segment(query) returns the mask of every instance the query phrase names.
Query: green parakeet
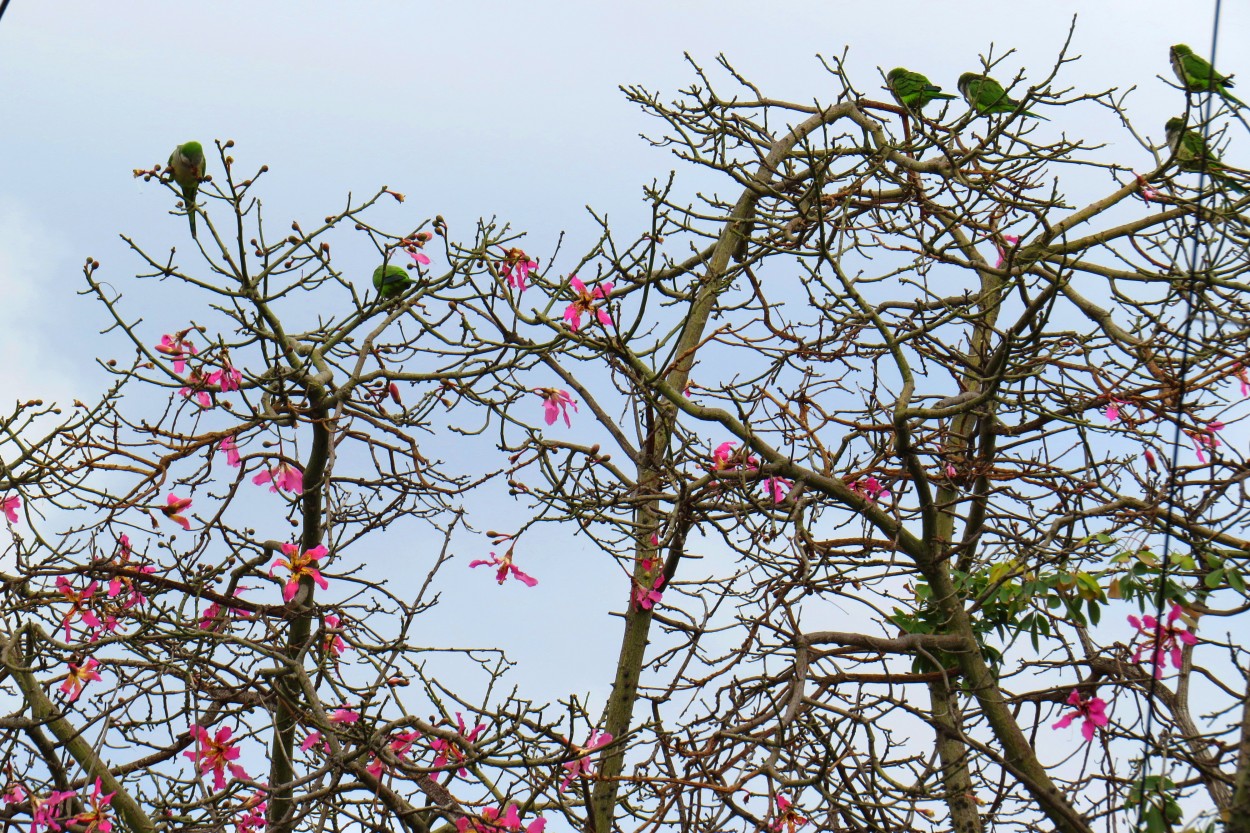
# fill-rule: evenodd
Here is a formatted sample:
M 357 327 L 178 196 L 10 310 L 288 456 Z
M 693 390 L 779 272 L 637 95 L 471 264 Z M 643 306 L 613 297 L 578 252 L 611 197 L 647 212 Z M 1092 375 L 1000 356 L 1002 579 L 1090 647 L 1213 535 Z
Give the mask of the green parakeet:
M 957 97 L 953 95 L 942 93 L 940 87 L 931 83 L 927 77 L 917 72 L 913 72 L 897 66 L 886 75 L 888 89 L 902 106 L 918 112 L 933 100 L 949 100 Z
M 1244 106 L 1242 102 L 1227 91 L 1226 87 L 1233 87 L 1232 76 L 1219 75 L 1208 61 L 1194 53 L 1186 44 L 1176 44 L 1170 48 L 1170 61 L 1176 75 L 1186 90 L 1190 92 L 1213 92 L 1235 105 Z
M 407 270 L 400 266 L 394 265 L 384 265 L 378 267 L 373 274 L 373 283 L 378 292 L 381 299 L 387 299 L 399 294 L 406 288 L 412 284 L 412 280 Z
M 204 178 L 206 171 L 206 162 L 201 143 L 192 141 L 178 145 L 171 154 L 168 161 L 168 167 L 174 181 L 181 187 L 193 238 L 196 238 L 196 197 L 200 181 Z
M 970 106 L 980 115 L 1012 112 L 1019 106 L 1019 102 L 1009 97 L 1001 84 L 988 76 L 965 72 L 958 80 L 958 88 Z M 1024 110 L 1021 114 L 1047 121 L 1043 116 Z
M 1174 155 L 1177 166 L 1181 171 L 1196 172 L 1205 171 L 1212 180 L 1240 193 L 1246 193 L 1246 188 L 1234 178 L 1227 173 L 1228 169 L 1208 147 L 1204 138 L 1199 131 L 1185 129 L 1185 120 L 1179 117 L 1175 117 L 1168 120 L 1165 125 L 1168 145 Z

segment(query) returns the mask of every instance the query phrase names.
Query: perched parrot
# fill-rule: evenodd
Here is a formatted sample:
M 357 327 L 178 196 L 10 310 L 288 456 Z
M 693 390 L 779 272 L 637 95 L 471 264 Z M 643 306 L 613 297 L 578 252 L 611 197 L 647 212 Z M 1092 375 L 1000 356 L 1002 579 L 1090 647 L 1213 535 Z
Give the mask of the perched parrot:
M 931 83 L 927 77 L 919 73 L 896 67 L 888 73 L 886 79 L 889 90 L 900 104 L 909 109 L 919 112 L 930 102 L 936 100 L 949 100 L 957 97 L 953 95 L 942 93 L 940 87 Z
M 1168 120 L 1165 125 L 1168 145 L 1174 155 L 1177 166 L 1181 171 L 1196 172 L 1205 171 L 1212 180 L 1240 193 L 1246 193 L 1246 188 L 1234 178 L 1227 173 L 1228 169 L 1208 147 L 1201 133 L 1196 130 L 1185 130 L 1185 120 L 1179 117 L 1175 117 Z
M 980 115 L 1012 112 L 1019 106 L 1019 102 L 1009 97 L 1002 86 L 996 81 L 988 76 L 965 72 L 958 80 L 958 87 L 968 104 Z M 1047 118 L 1026 110 L 1021 114 L 1046 121 Z
M 1232 77 L 1218 74 L 1207 60 L 1195 54 L 1186 44 L 1176 44 L 1170 48 L 1170 61 L 1176 75 L 1186 90 L 1190 92 L 1214 92 L 1229 102 L 1238 106 L 1246 106 L 1240 101 L 1225 89 L 1233 86 Z
M 206 171 L 206 162 L 200 142 L 191 141 L 178 145 L 171 154 L 168 161 L 168 167 L 174 181 L 181 187 L 193 238 L 196 238 L 196 198 L 200 180 L 204 178 Z
M 373 283 L 378 292 L 381 299 L 387 299 L 399 294 L 413 282 L 407 270 L 397 265 L 384 265 L 378 267 L 373 274 Z

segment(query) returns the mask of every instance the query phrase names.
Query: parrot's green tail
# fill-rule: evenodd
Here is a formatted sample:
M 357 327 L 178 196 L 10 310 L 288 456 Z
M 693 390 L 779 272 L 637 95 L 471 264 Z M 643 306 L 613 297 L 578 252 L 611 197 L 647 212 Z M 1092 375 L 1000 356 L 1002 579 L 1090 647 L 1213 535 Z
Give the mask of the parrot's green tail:
M 1211 178 L 1228 189 L 1243 195 L 1247 193 L 1247 188 L 1236 179 L 1230 175 L 1211 172 Z
M 196 219 L 196 201 L 197 189 L 184 190 L 184 202 L 189 222 L 191 234 L 193 239 L 197 239 Z

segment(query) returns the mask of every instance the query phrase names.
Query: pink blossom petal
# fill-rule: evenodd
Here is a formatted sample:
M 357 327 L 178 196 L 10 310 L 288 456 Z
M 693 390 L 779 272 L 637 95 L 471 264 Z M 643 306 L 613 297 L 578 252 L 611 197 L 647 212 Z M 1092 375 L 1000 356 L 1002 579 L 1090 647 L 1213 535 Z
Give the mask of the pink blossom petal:
M 538 584 L 538 580 L 528 575 L 513 565 L 510 568 L 513 576 L 526 585 L 530 587 L 534 587 Z
M 226 455 L 227 466 L 238 467 L 241 465 L 241 458 L 237 448 L 236 442 L 234 436 L 226 436 L 218 445 L 219 450 Z

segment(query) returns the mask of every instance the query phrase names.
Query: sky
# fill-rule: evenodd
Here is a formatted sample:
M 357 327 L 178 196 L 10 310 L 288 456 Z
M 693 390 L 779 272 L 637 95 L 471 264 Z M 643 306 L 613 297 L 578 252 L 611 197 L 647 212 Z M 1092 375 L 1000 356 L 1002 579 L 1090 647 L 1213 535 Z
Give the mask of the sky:
M 627 225 L 643 222 L 641 187 L 676 166 L 667 149 L 650 147 L 638 134 L 657 129 L 616 87 L 638 83 L 671 96 L 694 79 L 683 53 L 707 68 L 721 52 L 770 95 L 793 101 L 827 100 L 833 86 L 815 56 L 843 53 L 862 89 L 879 94 L 879 73 L 899 64 L 922 71 L 949 90 L 987 48 L 1019 50 L 1004 67 L 1049 67 L 1078 11 L 1074 52 L 1085 56 L 1061 79 L 1090 89 L 1139 84 L 1135 97 L 1146 126 L 1165 120 L 1174 98 L 1155 74 L 1168 74 L 1167 46 L 1182 40 L 1208 53 L 1213 5 L 1194 2 L 1178 20 L 1177 4 L 1158 2 L 1051 2 L 1046 7 L 1017 2 L 790 2 L 782 6 L 731 1 L 602 3 L 248 2 L 214 0 L 183 21 L 168 2 L 99 3 L 93 0 L 13 0 L 0 26 L 0 113 L 5 114 L 0 173 L 0 361 L 4 389 L 63 398 L 103 383 L 75 349 L 105 322 L 82 290 L 81 264 L 89 254 L 102 262 L 106 278 L 124 282 L 137 268 L 119 233 L 160 252 L 183 240 L 169 193 L 130 172 L 162 162 L 179 141 L 233 138 L 242 167 L 270 166 L 264 197 L 271 223 L 322 217 L 346 199 L 387 185 L 408 195 L 403 211 L 416 220 L 439 213 L 466 232 L 479 216 L 497 217 L 530 234 L 527 249 L 548 252 L 562 230 L 575 242 L 594 233 L 583 206 L 590 205 Z M 1221 46 L 1231 61 L 1250 35 L 1250 6 L 1227 2 L 1221 23 Z
M 1139 85 L 1130 105 L 1156 140 L 1175 107 L 1175 92 L 1154 76 L 1169 76 L 1167 46 L 1180 41 L 1209 56 L 1213 4 L 1152 0 L 1028 3 L 1013 0 L 879 3 L 637 0 L 627 3 L 220 0 L 199 4 L 146 1 L 13 0 L 0 25 L 0 365 L 0 399 L 91 397 L 106 384 L 91 358 L 117 348 L 102 310 L 78 293 L 85 287 L 80 266 L 89 255 L 102 262 L 100 275 L 128 293 L 130 308 L 160 330 L 161 287 L 130 282 L 141 265 L 118 235 L 129 235 L 155 254 L 187 244 L 185 218 L 169 215 L 175 198 L 160 186 L 133 178 L 132 170 L 162 163 L 178 142 L 234 139 L 234 155 L 244 169 L 270 165 L 262 195 L 273 228 L 297 219 L 306 224 L 385 184 L 408 196 L 403 206 L 385 207 L 397 226 L 441 214 L 467 236 L 479 217 L 494 217 L 528 233 L 525 249 L 544 256 L 565 231 L 575 254 L 596 234 L 585 205 L 617 220 L 628 238 L 646 220 L 641 188 L 679 165 L 667 149 L 652 147 L 638 135 L 660 128 L 626 100 L 617 85 L 639 84 L 671 97 L 696 79 L 683 54 L 709 69 L 721 53 L 770 96 L 797 102 L 831 101 L 835 87 L 816 55 L 845 55 L 860 88 L 880 97 L 881 75 L 897 64 L 921 71 L 953 93 L 958 74 L 979 67 L 978 54 L 1015 48 L 999 77 L 1009 77 L 1021 66 L 1047 72 L 1078 14 L 1072 52 L 1085 57 L 1065 69 L 1059 81 L 1089 90 Z M 605 686 L 621 620 L 602 620 L 603 652 L 571 667 L 549 645 L 568 636 L 563 621 L 542 625 L 514 650 L 547 672 L 564 674 L 557 689 L 574 691 Z M 1250 42 L 1250 3 L 1225 3 L 1216 65 L 1224 72 L 1250 73 L 1242 45 Z M 578 622 L 577 575 L 558 588 Z M 1079 131 L 1084 114 L 1051 115 L 1065 130 Z M 499 614 L 525 618 L 505 598 Z M 492 622 L 465 637 L 490 639 Z M 374 265 L 361 262 L 362 281 Z

